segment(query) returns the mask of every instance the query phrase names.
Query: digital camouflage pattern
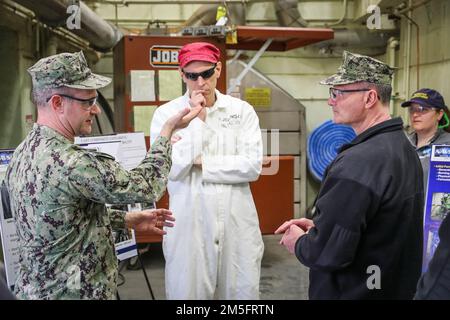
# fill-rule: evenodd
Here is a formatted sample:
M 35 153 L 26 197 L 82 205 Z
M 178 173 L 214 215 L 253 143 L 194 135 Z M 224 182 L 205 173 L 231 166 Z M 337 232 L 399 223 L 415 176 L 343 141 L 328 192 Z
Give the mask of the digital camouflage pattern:
M 376 84 L 391 85 L 392 77 L 395 68 L 392 68 L 388 65 L 371 57 L 352 53 L 344 50 L 343 59 L 344 59 L 343 63 L 339 68 L 337 73 L 324 80 L 320 81 L 320 84 L 327 85 L 341 85 L 364 81 Z
M 118 268 L 112 232 L 113 228 L 125 228 L 124 211 L 106 209 L 105 203 L 113 204 L 155 201 L 164 193 L 171 164 L 171 144 L 167 138 L 161 137 L 154 143 L 146 157 L 138 167 L 130 171 L 124 170 L 111 156 L 79 147 L 49 127 L 35 124 L 32 130 L 16 150 L 6 173 L 6 184 L 9 192 L 20 244 L 20 269 L 15 285 L 15 292 L 20 299 L 116 299 Z
M 97 89 L 107 86 L 111 81 L 111 79 L 97 74 L 92 73 L 87 63 L 82 51 L 75 53 L 63 53 L 40 59 L 37 63 L 28 69 L 28 71 L 32 78 L 34 90 L 50 89 L 64 86 L 79 89 Z

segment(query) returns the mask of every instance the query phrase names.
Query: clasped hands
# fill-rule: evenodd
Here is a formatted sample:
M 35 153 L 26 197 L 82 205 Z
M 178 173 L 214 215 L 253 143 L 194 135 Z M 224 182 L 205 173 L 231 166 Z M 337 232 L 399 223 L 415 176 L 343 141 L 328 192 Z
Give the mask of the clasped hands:
M 292 219 L 283 223 L 275 232 L 275 234 L 279 234 L 284 233 L 282 239 L 280 240 L 280 244 L 285 246 L 290 253 L 295 254 L 295 245 L 298 239 L 302 236 L 306 234 L 314 225 L 313 221 L 309 219 L 303 218 L 298 219 Z

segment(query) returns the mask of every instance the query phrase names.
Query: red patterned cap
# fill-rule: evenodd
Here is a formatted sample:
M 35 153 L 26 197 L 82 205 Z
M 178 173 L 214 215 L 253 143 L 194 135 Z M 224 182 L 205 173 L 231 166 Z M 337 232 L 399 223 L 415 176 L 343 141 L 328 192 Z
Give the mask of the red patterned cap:
M 202 42 L 193 42 L 195 43 L 186 44 L 181 48 L 178 56 L 180 68 L 184 68 L 188 64 L 193 61 L 204 61 L 213 63 L 217 63 L 220 59 L 220 51 L 217 47 L 210 43 Z

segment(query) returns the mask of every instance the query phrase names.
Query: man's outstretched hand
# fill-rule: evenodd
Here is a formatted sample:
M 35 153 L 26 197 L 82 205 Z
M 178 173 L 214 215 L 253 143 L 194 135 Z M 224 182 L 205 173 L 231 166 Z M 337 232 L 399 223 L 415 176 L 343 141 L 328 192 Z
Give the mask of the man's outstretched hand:
M 172 227 L 175 225 L 171 222 L 175 221 L 171 211 L 166 209 L 150 209 L 148 210 L 127 212 L 125 218 L 126 226 L 140 232 L 151 232 L 160 235 L 164 235 L 167 233 L 161 228 L 166 227 Z
M 180 111 L 175 115 L 169 118 L 165 123 L 162 128 L 160 135 L 170 139 L 172 135 L 175 130 L 180 129 L 187 127 L 192 120 L 199 115 L 199 113 L 205 108 L 201 105 L 198 105 L 193 108 L 187 108 L 187 107 Z

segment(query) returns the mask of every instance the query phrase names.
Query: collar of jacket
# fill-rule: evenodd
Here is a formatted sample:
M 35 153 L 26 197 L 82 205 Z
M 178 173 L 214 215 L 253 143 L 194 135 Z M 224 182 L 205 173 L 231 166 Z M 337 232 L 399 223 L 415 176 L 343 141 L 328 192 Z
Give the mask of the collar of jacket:
M 431 144 L 437 140 L 445 131 L 441 128 L 438 128 L 435 134 L 428 142 L 427 146 Z M 408 135 L 413 142 L 415 147 L 417 146 L 417 134 L 415 131 Z M 421 148 L 424 147 L 426 146 L 422 146 Z
M 355 136 L 354 140 L 347 144 L 345 144 L 340 148 L 339 153 L 353 146 L 363 142 L 378 134 L 399 130 L 403 130 L 403 123 L 402 118 L 398 117 L 383 122 L 369 128 L 356 137 Z
M 54 138 L 64 143 L 72 144 L 74 143 L 55 130 L 47 126 L 35 123 L 33 125 L 33 131 L 37 132 L 41 135 L 47 138 Z

